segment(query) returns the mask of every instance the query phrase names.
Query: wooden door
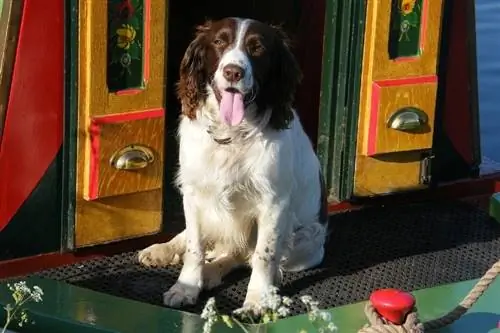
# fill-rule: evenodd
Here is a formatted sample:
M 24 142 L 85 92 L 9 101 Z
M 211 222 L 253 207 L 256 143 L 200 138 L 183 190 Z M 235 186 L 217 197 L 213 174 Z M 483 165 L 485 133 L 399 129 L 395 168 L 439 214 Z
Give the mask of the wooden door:
M 361 79 L 356 156 L 354 175 L 354 196 L 367 196 L 428 187 L 427 167 L 433 144 L 438 83 L 438 56 L 440 45 L 443 0 L 368 0 Z
M 77 40 L 77 82 L 75 95 L 74 122 L 76 141 L 76 159 L 74 223 L 73 247 L 82 247 L 152 234 L 159 232 L 162 224 L 162 201 L 164 144 L 165 99 L 166 0 L 119 0 L 95 1 L 79 0 L 78 5 L 78 28 L 74 36 Z
M 438 84 L 438 55 L 441 45 L 442 8 L 445 0 L 369 0 L 362 2 L 352 0 L 344 1 L 336 0 L 327 3 L 321 104 L 318 137 L 318 151 L 328 183 L 330 201 L 339 201 L 355 197 L 366 197 L 425 188 L 429 186 L 429 167 L 433 152 Z

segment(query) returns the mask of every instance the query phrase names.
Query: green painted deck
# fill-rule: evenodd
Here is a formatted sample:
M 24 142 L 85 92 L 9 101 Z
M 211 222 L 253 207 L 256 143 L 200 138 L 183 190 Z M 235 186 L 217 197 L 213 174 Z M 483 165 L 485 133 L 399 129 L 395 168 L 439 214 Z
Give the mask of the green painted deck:
M 44 299 L 42 303 L 32 303 L 28 306 L 35 323 L 17 331 L 21 332 L 52 333 L 67 332 L 77 333 L 92 332 L 151 333 L 195 333 L 202 332 L 202 319 L 196 315 L 111 296 L 57 281 L 30 277 L 27 281 L 29 286 L 38 285 L 44 290 Z M 500 281 L 496 280 L 471 311 L 451 326 L 439 331 L 450 333 L 488 333 L 499 332 L 496 327 L 500 322 Z M 433 319 L 449 311 L 464 297 L 477 280 L 472 280 L 453 284 L 440 286 L 414 292 L 419 310 L 421 320 Z M 330 309 L 334 322 L 338 327 L 340 333 L 354 333 L 366 323 L 363 312 L 364 302 Z M 305 315 L 280 320 L 259 332 L 292 333 L 305 329 L 309 332 L 315 332 Z M 0 285 L 0 304 L 5 305 L 11 301 L 9 292 L 5 283 Z M 217 326 L 213 333 L 238 332 L 238 329 L 231 330 L 222 326 Z M 0 319 L 3 324 L 4 313 L 0 313 Z

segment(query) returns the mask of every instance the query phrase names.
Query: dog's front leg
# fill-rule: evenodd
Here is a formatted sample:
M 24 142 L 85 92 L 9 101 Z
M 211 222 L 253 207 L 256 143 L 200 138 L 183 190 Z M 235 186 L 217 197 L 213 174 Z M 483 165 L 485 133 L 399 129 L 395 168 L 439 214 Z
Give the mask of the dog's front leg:
M 288 198 L 281 198 L 281 201 L 276 198 L 271 198 L 263 202 L 259 210 L 256 247 L 251 259 L 252 270 L 244 306 L 246 308 L 251 308 L 255 311 L 258 311 L 262 300 L 262 296 L 277 282 L 277 275 L 280 261 L 283 251 L 284 242 L 288 236 L 288 228 L 289 224 L 287 210 L 288 212 Z
M 185 232 L 186 250 L 184 254 L 184 263 L 177 282 L 164 294 L 164 304 L 171 307 L 179 307 L 188 304 L 192 305 L 196 303 L 199 294 L 203 286 L 203 278 L 204 250 L 202 244 L 200 229 L 199 210 L 195 197 L 189 193 L 184 193 L 183 198 L 183 203 L 186 226 Z

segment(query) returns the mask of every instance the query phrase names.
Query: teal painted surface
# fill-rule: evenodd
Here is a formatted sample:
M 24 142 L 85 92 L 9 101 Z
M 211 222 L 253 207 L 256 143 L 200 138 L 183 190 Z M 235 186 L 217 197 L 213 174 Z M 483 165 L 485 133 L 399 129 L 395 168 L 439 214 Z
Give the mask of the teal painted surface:
M 492 216 L 496 221 L 500 223 L 500 192 L 492 195 L 492 196 L 490 199 L 490 209 L 489 207 L 490 216 Z
M 434 332 L 447 333 L 486 333 L 493 332 L 500 320 L 500 281 L 497 280 L 470 311 L 462 318 L 449 327 Z M 464 282 L 416 291 L 414 294 L 417 300 L 417 306 L 419 310 L 420 317 L 422 321 L 430 320 L 438 317 L 446 313 L 457 305 L 473 286 L 475 281 Z M 339 333 L 356 333 L 366 322 L 364 315 L 364 302 L 335 308 L 331 311 L 334 323 L 337 325 Z M 274 333 L 297 332 L 295 328 L 304 327 L 307 323 L 307 319 L 302 316 L 282 320 L 274 325 L 269 332 Z
M 43 303 L 34 303 L 29 305 L 29 309 L 34 313 L 36 322 L 34 326 L 29 326 L 19 332 L 55 332 L 91 332 L 154 333 L 201 333 L 203 322 L 199 316 L 138 302 L 115 297 L 51 280 L 37 279 L 28 279 L 29 287 L 37 283 L 45 292 Z M 495 330 L 500 318 L 500 281 L 496 281 L 468 314 L 451 326 L 438 332 L 444 333 L 489 333 Z M 414 292 L 422 320 L 433 319 L 449 311 L 461 301 L 476 281 L 468 281 Z M 365 323 L 363 310 L 364 302 L 331 309 L 333 320 L 342 333 L 357 332 Z M 303 328 L 315 332 L 309 324 L 307 317 L 302 315 L 282 320 L 259 331 L 263 333 L 294 333 Z M 4 283 L 0 285 L 0 304 L 4 305 L 11 300 Z M 239 332 L 239 329 L 231 330 L 220 324 L 214 329 L 213 333 Z

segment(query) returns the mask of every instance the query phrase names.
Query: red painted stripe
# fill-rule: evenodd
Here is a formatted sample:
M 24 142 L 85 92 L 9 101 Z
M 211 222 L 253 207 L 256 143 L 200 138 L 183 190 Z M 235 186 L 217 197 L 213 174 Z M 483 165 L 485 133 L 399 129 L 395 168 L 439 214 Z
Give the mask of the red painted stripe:
M 368 135 L 367 153 L 369 156 L 376 154 L 376 148 L 378 129 L 378 119 L 380 103 L 381 86 L 374 82 L 372 86 L 372 95 L 369 124 Z
M 137 120 L 155 118 L 163 117 L 166 111 L 162 108 L 157 108 L 155 109 L 146 110 L 135 112 L 128 112 L 117 114 L 113 114 L 95 117 L 91 120 L 98 124 L 107 123 L 114 123 Z
M 144 91 L 144 89 L 138 88 L 130 88 L 132 89 L 127 89 L 116 91 L 115 94 L 119 96 L 133 95 L 138 94 Z
M 16 56 L 2 142 L 0 148 L 0 231 L 6 226 L 36 186 L 57 154 L 62 144 L 63 112 L 64 98 L 63 88 L 64 84 L 64 0 L 51 0 L 49 1 L 25 1 L 20 29 Z
M 424 76 L 418 76 L 395 79 L 392 79 L 376 81 L 374 84 L 376 84 L 382 87 L 400 86 L 405 85 L 421 84 L 430 83 L 436 83 L 437 81 L 437 76 L 435 75 L 428 75 Z
M 147 119 L 163 117 L 165 113 L 165 111 L 162 107 L 157 109 L 145 110 L 137 112 L 131 112 L 95 117 L 91 120 L 91 124 L 89 130 L 91 147 L 89 166 L 89 183 L 88 200 L 94 200 L 98 198 L 99 175 L 100 145 L 100 124 L 108 124 Z
M 93 120 L 92 119 L 89 130 L 90 140 L 90 147 L 91 151 L 90 154 L 89 169 L 90 167 L 89 176 L 89 190 L 88 199 L 93 200 L 97 198 L 98 190 L 99 178 L 98 180 L 99 172 L 99 163 L 100 141 L 100 128 L 98 123 Z

